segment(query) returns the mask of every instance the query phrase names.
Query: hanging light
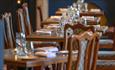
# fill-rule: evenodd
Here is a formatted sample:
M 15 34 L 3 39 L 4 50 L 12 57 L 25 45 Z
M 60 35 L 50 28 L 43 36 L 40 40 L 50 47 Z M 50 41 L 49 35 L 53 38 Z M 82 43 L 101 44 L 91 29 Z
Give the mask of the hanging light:
M 17 0 L 17 4 L 21 4 L 21 0 Z

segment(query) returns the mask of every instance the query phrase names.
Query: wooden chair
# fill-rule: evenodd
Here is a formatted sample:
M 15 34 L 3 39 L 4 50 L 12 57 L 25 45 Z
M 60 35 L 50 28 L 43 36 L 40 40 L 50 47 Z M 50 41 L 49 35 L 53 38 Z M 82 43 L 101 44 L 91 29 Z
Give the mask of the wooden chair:
M 109 32 L 105 34 L 103 34 L 105 35 L 101 37 L 106 37 L 106 39 L 102 38 L 99 40 L 100 49 L 113 49 L 114 45 L 114 39 L 113 41 L 114 35 L 114 33 Z M 105 13 L 103 16 L 99 16 L 101 17 L 100 24 L 101 25 L 106 25 L 108 21 Z M 90 3 L 89 1 L 88 6 L 88 10 L 95 9 L 100 9 L 100 7 L 93 3 Z M 113 38 L 109 38 L 112 37 L 113 36 Z M 102 11 L 104 11 L 103 9 Z
M 28 9 L 28 7 L 27 3 L 25 3 L 21 6 L 24 8 L 19 8 L 17 11 L 17 15 L 18 19 L 17 17 L 18 21 L 18 31 L 21 32 L 25 33 L 26 36 L 32 33 L 32 30 L 30 20 Z
M 115 34 L 114 36 L 115 32 L 114 28 L 115 29 L 113 26 L 111 30 L 111 27 L 108 31 L 108 32 L 105 33 L 100 39 L 99 45 L 100 43 L 100 49 L 104 49 L 115 50 L 114 45 L 115 41 L 114 37 L 115 39 Z M 104 38 L 103 39 L 103 37 L 104 37 Z
M 115 42 L 115 34 L 114 36 L 115 33 L 114 33 L 113 32 L 113 45 L 112 50 L 114 51 L 109 50 L 111 51 L 102 51 L 102 50 L 98 52 L 98 55 L 97 66 L 96 70 L 115 70 L 115 53 L 114 48 L 115 50 L 114 46 Z M 115 29 L 114 31 L 115 32 Z
M 99 51 L 98 54 L 98 58 L 96 66 L 96 70 L 115 70 L 115 51 Z
M 23 32 L 25 35 L 26 36 L 31 34 L 32 32 L 32 30 L 29 17 L 28 8 L 27 3 L 25 3 L 21 6 L 23 6 L 23 10 L 22 8 L 20 8 L 17 10 L 18 22 L 18 32 Z M 38 42 L 39 41 L 35 42 L 34 41 L 34 45 L 32 41 L 31 44 L 31 45 L 33 49 L 35 48 L 47 46 L 55 46 L 55 43 L 41 42 L 42 41 Z
M 101 50 L 105 49 L 106 50 L 111 50 L 111 51 L 115 50 L 114 47 L 113 43 L 114 45 L 114 41 L 111 39 L 100 39 L 99 43 L 100 49 Z
M 63 46 L 62 50 L 67 50 L 67 48 L 69 40 L 68 41 L 69 36 L 73 35 L 74 34 L 84 33 L 82 32 L 86 31 L 90 31 L 94 32 L 94 27 L 92 26 L 86 26 L 80 23 L 77 23 L 73 25 L 67 24 L 65 25 L 64 30 L 64 48 Z M 64 64 L 66 63 L 62 63 L 61 66 L 61 70 L 65 69 L 62 67 L 67 65 Z M 76 49 L 78 49 L 74 47 L 74 51 Z
M 28 9 L 28 5 L 29 4 L 25 3 L 22 5 L 23 9 L 23 14 L 25 23 L 25 27 L 26 35 L 30 35 L 32 33 L 32 29 L 30 21 L 29 13 Z M 57 44 L 52 42 L 32 42 L 30 43 L 34 45 L 33 46 L 32 45 L 33 49 L 40 47 L 52 46 L 56 47 Z M 42 16 L 42 12 L 40 7 L 37 7 L 38 10 L 40 14 L 40 21 L 41 23 L 43 19 Z M 51 64 L 51 66 L 52 66 L 52 65 Z M 51 69 L 50 68 L 50 70 L 51 70 Z
M 86 26 L 80 23 L 78 23 L 73 25 L 67 24 L 65 25 L 64 30 L 64 40 L 65 38 L 64 48 L 62 49 L 66 50 L 67 49 L 67 45 L 68 39 L 67 40 L 68 36 L 68 35 L 77 34 L 81 33 L 85 31 L 90 31 L 94 32 L 95 31 L 93 26 Z
M 108 34 L 106 34 L 100 38 L 99 42 L 100 48 L 101 49 L 111 49 L 115 46 L 113 46 L 114 44 L 114 40 L 113 39 L 114 37 L 112 39 L 109 38 L 113 36 L 112 35 L 115 36 L 113 34 L 111 32 L 108 36 Z M 100 9 L 101 11 L 100 6 L 99 8 L 96 4 L 89 2 L 88 3 L 88 10 L 90 11 L 92 9 Z M 106 25 L 107 23 L 107 19 L 106 14 L 103 15 L 98 17 L 102 18 L 100 20 L 100 25 Z M 104 38 L 102 37 L 106 37 L 106 39 Z M 112 34 L 111 36 L 110 34 L 111 34 Z M 102 9 L 102 11 L 103 11 L 103 10 Z
M 71 68 L 73 67 L 74 69 L 73 70 L 96 70 L 96 66 L 97 54 L 99 46 L 99 40 L 98 42 L 99 38 L 99 37 L 97 33 L 93 33 L 89 34 L 87 30 L 86 32 L 83 33 L 78 35 L 73 35 L 68 38 L 69 39 L 67 48 L 68 48 L 69 53 L 68 56 L 67 68 L 66 66 L 67 69 L 65 70 L 72 70 Z M 74 48 L 73 47 L 79 48 L 77 49 L 78 51 L 77 55 L 78 54 L 77 58 L 73 58 L 75 59 L 77 60 L 77 62 L 76 60 L 73 66 L 72 66 L 73 61 L 71 60 L 73 59 L 72 57 L 73 53 L 72 52 Z
M 106 39 L 102 38 L 101 38 L 99 42 L 100 48 L 101 49 L 113 49 L 114 45 L 114 38 L 113 40 L 114 36 L 114 33 L 109 32 L 105 34 L 104 33 L 104 37 L 106 37 Z M 88 2 L 88 10 L 95 9 L 100 9 L 101 11 L 101 8 L 95 4 L 94 3 Z M 99 16 L 101 17 L 100 24 L 101 25 L 106 25 L 108 21 L 106 16 L 105 11 L 103 16 Z M 109 38 L 112 37 L 113 36 L 113 38 Z M 102 11 L 104 11 L 103 9 Z M 103 36 L 102 35 L 102 37 L 103 37 Z
M 13 30 L 12 21 L 12 17 L 11 13 L 5 13 L 4 15 L 3 13 L 2 19 L 4 20 L 5 28 L 5 33 L 4 31 L 5 35 L 4 33 L 5 37 L 5 46 L 6 50 L 7 48 L 11 49 L 15 48 L 15 38 Z
M 25 22 L 25 25 L 26 35 L 28 35 L 32 33 L 32 30 L 30 20 L 29 14 L 28 7 L 27 3 L 23 3 L 22 8 L 23 6 L 23 14 Z
M 23 9 L 19 8 L 17 11 L 17 16 L 18 22 L 17 26 L 18 24 L 18 32 L 23 32 L 25 34 L 26 34 L 25 31 L 26 32 L 25 28 L 25 24 L 23 12 Z

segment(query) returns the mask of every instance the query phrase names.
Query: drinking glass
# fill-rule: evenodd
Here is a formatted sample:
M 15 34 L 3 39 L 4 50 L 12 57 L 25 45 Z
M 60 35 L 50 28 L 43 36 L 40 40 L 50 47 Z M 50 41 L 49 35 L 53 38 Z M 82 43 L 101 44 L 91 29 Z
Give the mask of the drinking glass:
M 26 45 L 24 38 L 22 37 L 22 33 L 16 33 L 16 54 L 20 56 L 25 56 L 26 54 L 24 49 L 24 45 L 25 47 Z

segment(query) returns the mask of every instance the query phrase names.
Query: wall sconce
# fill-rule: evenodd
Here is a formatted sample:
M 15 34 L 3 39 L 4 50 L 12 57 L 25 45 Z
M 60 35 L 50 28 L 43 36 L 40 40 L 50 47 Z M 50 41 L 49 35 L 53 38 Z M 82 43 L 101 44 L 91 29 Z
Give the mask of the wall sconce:
M 21 4 L 22 0 L 17 0 L 17 4 Z

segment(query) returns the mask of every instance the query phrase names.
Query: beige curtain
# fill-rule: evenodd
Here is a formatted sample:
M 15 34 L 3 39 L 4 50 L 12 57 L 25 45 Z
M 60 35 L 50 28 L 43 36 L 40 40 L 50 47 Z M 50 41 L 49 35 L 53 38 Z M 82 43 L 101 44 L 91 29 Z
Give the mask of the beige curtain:
M 48 18 L 48 0 L 36 0 L 36 7 L 41 7 L 42 16 L 43 20 L 44 20 Z M 37 13 L 36 18 L 36 28 L 38 29 L 42 28 L 40 27 L 41 23 L 40 19 L 41 17 L 40 18 L 40 13 L 36 8 Z

